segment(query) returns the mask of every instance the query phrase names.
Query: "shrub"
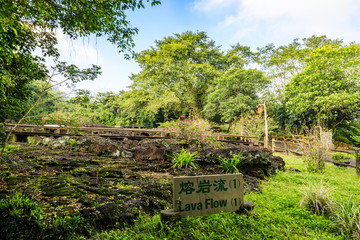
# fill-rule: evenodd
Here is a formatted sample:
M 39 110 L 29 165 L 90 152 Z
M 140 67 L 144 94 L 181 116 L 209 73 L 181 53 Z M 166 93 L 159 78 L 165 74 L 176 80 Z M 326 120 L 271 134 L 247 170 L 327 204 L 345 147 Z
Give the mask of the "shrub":
M 340 152 L 335 152 L 337 153 L 332 154 L 331 159 L 334 161 L 345 162 L 349 162 L 347 161 L 351 158 L 350 157 L 348 154 Z
M 33 201 L 21 193 L 15 193 L 7 198 L 0 201 L 0 231 L 2 236 L 6 236 L 6 239 L 39 239 L 45 231 L 46 226 L 43 220 L 44 214 L 41 208 L 36 205 Z
M 47 231 L 47 235 L 49 239 L 71 239 L 79 230 L 81 224 L 83 224 L 83 219 L 79 216 L 71 216 L 73 217 L 67 216 L 63 216 L 65 217 L 57 217 L 53 219 L 48 227 Z
M 334 205 L 331 197 L 331 193 L 333 189 L 330 185 L 325 185 L 321 180 L 319 183 L 311 185 L 305 186 L 303 188 L 302 192 L 304 195 L 300 202 L 300 206 L 304 207 L 312 212 L 317 215 L 322 215 L 329 214 L 331 213 L 333 209 L 333 205 Z
M 243 163 L 243 160 L 246 158 L 240 153 L 236 154 L 234 154 L 231 159 L 219 157 L 220 163 L 221 163 L 220 167 L 224 169 L 226 173 L 240 173 L 239 169 Z
M 80 229 L 82 222 L 82 218 L 79 216 L 65 216 L 61 217 L 45 218 L 45 215 L 42 209 L 31 199 L 20 192 L 16 192 L 5 199 L 0 200 L 0 237 L 6 237 L 4 239 L 45 239 L 68 239 L 75 235 Z
M 4 151 L 5 154 L 7 154 L 15 151 L 19 149 L 21 147 L 17 145 L 6 145 Z
M 200 160 L 199 159 L 199 157 L 197 151 L 193 153 L 190 153 L 190 149 L 189 151 L 184 150 L 184 148 L 183 147 L 180 153 L 174 153 L 173 158 L 173 163 L 174 163 L 173 167 L 184 168 L 192 168 L 196 169 L 197 167 L 196 161 Z
M 334 140 L 339 141 L 356 146 L 360 146 L 360 121 L 358 120 L 354 120 L 356 121 L 345 122 L 336 128 L 336 129 L 333 136 Z
M 76 140 L 77 139 L 70 139 L 70 143 L 69 141 L 70 146 L 77 146 L 78 144 Z
M 341 203 L 337 203 L 335 206 L 334 210 L 334 214 L 335 218 L 334 223 L 338 228 L 340 230 L 341 234 L 345 235 L 350 236 L 356 239 L 360 239 L 360 206 L 352 201 L 352 198 L 350 197 L 347 202 L 342 201 Z
M 307 133 L 303 138 L 302 140 L 301 147 L 304 153 L 305 160 L 305 164 L 309 172 L 318 172 L 323 173 L 325 170 L 325 161 L 327 157 L 328 153 L 328 150 L 326 145 L 327 144 L 322 141 L 321 136 L 322 128 L 318 126 L 310 130 L 304 130 L 308 132 Z
M 319 172 L 323 173 L 325 170 L 325 160 L 327 156 L 327 149 L 322 146 L 321 142 L 316 139 L 310 143 L 308 147 L 305 151 L 305 164 L 309 172 Z
M 200 146 L 203 145 L 209 145 L 215 147 L 219 147 L 215 137 L 212 136 L 211 124 L 207 121 L 199 118 L 191 120 L 187 119 L 182 115 L 178 120 L 162 123 L 161 122 L 160 127 L 163 128 L 173 138 L 177 138 L 181 139 L 184 143 L 188 144 L 194 141 Z
M 230 130 L 230 133 L 241 135 L 255 136 L 255 140 L 258 142 L 263 137 L 265 133 L 264 132 L 265 127 L 264 116 L 261 114 L 248 114 L 244 117 L 232 123 Z M 268 134 L 270 135 L 274 134 L 274 130 L 278 128 L 278 126 L 275 121 L 271 118 L 268 118 Z

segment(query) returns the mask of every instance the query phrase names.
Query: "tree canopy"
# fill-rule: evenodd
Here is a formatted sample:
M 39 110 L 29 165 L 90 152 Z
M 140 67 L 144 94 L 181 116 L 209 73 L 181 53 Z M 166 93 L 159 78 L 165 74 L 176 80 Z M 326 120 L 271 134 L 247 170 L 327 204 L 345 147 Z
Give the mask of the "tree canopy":
M 165 92 L 171 92 L 176 98 L 180 109 L 188 109 L 184 111 L 202 110 L 207 90 L 211 84 L 215 84 L 215 80 L 218 75 L 218 69 L 222 63 L 222 54 L 220 51 L 204 32 L 186 32 L 182 34 L 175 34 L 175 36 L 167 37 L 160 41 L 156 41 L 156 47 L 153 47 L 138 54 L 136 59 L 141 68 L 141 72 L 132 77 L 134 82 L 132 86 L 133 89 L 145 89 L 153 92 L 156 96 L 160 96 L 154 101 L 166 101 L 161 95 Z
M 328 45 L 313 50 L 310 55 L 305 61 L 305 66 L 303 70 L 293 78 L 286 88 L 285 94 L 287 101 L 286 105 L 291 117 L 295 120 L 304 120 L 311 123 L 324 122 L 328 127 L 333 128 L 343 121 L 349 119 L 354 119 L 355 115 L 359 110 L 360 98 L 360 85 L 359 81 L 360 67 L 360 45 L 354 45 L 339 47 Z
M 167 120 L 183 115 L 197 114 L 216 119 L 222 122 L 232 121 L 242 113 L 257 105 L 256 99 L 260 88 L 265 87 L 267 81 L 260 71 L 254 70 L 246 70 L 245 66 L 254 56 L 250 49 L 239 44 L 232 47 L 228 52 L 224 52 L 203 32 L 186 32 L 167 37 L 160 41 L 156 41 L 155 46 L 138 54 L 136 58 L 141 68 L 141 72 L 132 76 L 133 83 L 130 92 L 123 95 L 134 96 L 125 100 L 132 109 L 128 115 L 135 113 L 139 115 Z M 220 109 L 212 107 L 213 102 L 222 102 Z
M 233 68 L 224 73 L 220 78 L 219 82 L 209 94 L 206 105 L 204 110 L 205 116 L 216 122 L 220 122 L 231 123 L 235 120 L 244 115 L 252 110 L 256 109 L 259 103 L 259 93 L 264 89 L 265 89 L 269 81 L 263 74 L 261 71 L 255 69 Z
M 56 33 L 59 29 L 73 40 L 79 37 L 86 37 L 93 33 L 96 37 L 105 36 L 109 42 L 116 45 L 120 51 L 125 52 L 128 58 L 134 43 L 132 37 L 138 30 L 130 24 L 126 17 L 126 12 L 145 7 L 142 0 L 119 1 L 115 0 L 103 1 L 48 0 L 44 1 L 20 0 L 3 0 L 0 6 L 0 123 L 7 118 L 14 117 L 20 109 L 21 105 L 30 94 L 29 85 L 30 81 L 49 79 L 49 70 L 46 66 L 44 57 L 51 57 L 55 62 L 54 66 L 62 66 L 58 61 L 59 53 L 56 47 L 57 42 Z M 151 5 L 160 4 L 158 0 L 152 0 Z M 36 55 L 34 50 L 38 50 L 42 54 Z

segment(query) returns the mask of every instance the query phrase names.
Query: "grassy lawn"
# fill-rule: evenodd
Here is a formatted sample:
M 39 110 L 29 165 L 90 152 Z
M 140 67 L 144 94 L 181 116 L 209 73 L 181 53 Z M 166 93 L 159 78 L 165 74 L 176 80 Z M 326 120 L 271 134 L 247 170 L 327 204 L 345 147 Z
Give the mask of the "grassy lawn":
M 299 204 L 304 194 L 301 191 L 304 185 L 315 184 L 322 182 L 332 187 L 332 196 L 334 200 L 340 202 L 348 199 L 351 195 L 354 203 L 359 203 L 360 182 L 355 173 L 355 169 L 334 166 L 327 163 L 325 173 L 307 173 L 301 157 L 279 155 L 286 161 L 286 170 L 262 182 L 262 192 L 246 194 L 245 199 L 256 203 L 256 215 L 248 217 L 244 215 L 238 215 L 234 213 L 225 213 L 200 217 L 188 217 L 175 224 L 161 224 L 159 214 L 153 217 L 143 216 L 135 225 L 125 229 L 103 232 L 97 235 L 95 239 L 349 239 L 349 236 L 341 235 L 335 224 L 333 216 L 317 216 L 303 208 Z M 298 168 L 301 172 L 288 171 L 289 167 Z

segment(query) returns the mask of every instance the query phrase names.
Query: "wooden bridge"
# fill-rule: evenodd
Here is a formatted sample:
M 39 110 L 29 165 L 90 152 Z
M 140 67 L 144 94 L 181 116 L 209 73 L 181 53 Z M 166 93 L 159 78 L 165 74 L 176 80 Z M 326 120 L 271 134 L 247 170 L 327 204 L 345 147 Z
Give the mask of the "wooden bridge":
M 20 124 L 13 130 L 12 134 L 15 140 L 25 140 L 29 136 L 33 136 L 37 135 L 40 136 L 55 137 L 55 138 L 63 136 L 74 136 L 95 135 L 112 139 L 122 139 L 127 138 L 132 139 L 155 138 L 161 138 L 163 139 L 170 138 L 169 134 L 163 129 L 159 128 L 152 129 L 148 129 L 131 127 L 75 127 L 55 125 L 42 125 Z M 253 144 L 255 136 L 246 136 L 227 134 L 217 133 L 212 134 L 220 141 L 234 141 L 245 144 Z M 7 124 L 2 126 L 7 133 L 16 125 L 14 124 Z

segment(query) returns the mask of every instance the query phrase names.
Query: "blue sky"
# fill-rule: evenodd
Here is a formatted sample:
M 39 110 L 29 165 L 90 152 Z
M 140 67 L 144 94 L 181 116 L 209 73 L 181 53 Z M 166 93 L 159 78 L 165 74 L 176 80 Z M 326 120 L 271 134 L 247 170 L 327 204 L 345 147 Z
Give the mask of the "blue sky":
M 133 27 L 139 28 L 139 34 L 134 37 L 135 45 L 134 51 L 139 52 L 154 46 L 154 40 L 160 40 L 167 36 L 188 31 L 205 31 L 212 40 L 225 51 L 232 45 L 239 43 L 246 46 L 250 46 L 253 51 L 272 42 L 277 46 L 289 44 L 293 39 L 308 37 L 312 35 L 326 35 L 331 38 L 343 39 L 345 43 L 355 42 L 359 43 L 360 35 L 360 1 L 356 0 L 167 0 L 162 0 L 162 4 L 154 7 L 147 3 L 145 8 L 127 13 Z M 83 68 L 96 64 L 102 67 L 103 74 L 95 81 L 78 83 L 77 88 L 89 90 L 93 93 L 111 91 L 116 93 L 121 90 L 125 90 L 131 83 L 129 75 L 138 73 L 141 68 L 132 60 L 125 60 L 115 47 L 102 38 L 91 37 L 74 41 L 62 35 L 60 30 L 58 33 L 59 47 L 63 60 Z

